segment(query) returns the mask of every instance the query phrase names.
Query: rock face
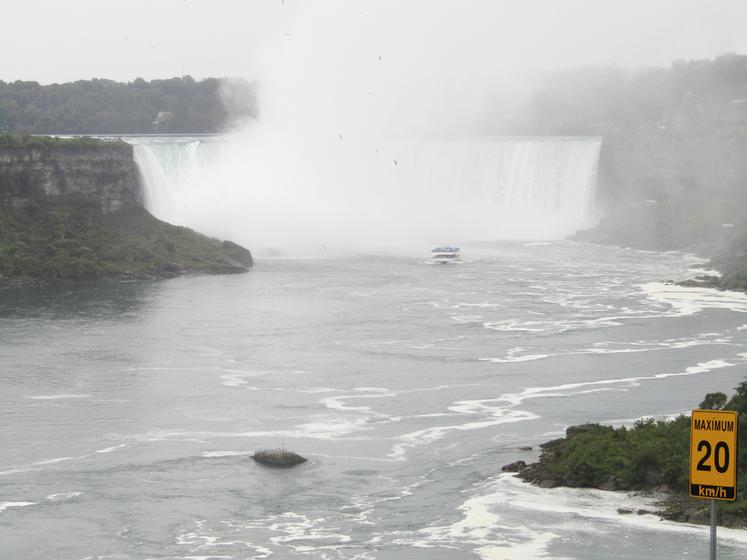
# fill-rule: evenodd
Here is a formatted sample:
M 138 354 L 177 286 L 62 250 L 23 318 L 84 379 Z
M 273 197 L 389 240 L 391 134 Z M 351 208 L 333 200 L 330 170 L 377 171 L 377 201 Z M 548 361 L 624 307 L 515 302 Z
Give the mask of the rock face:
M 222 241 L 222 249 L 225 254 L 239 265 L 243 267 L 249 267 L 253 266 L 253 257 L 250 251 L 242 246 L 228 240 Z
M 141 190 L 132 147 L 124 143 L 81 138 L 26 137 L 0 133 L 0 229 L 3 238 L 0 244 L 0 288 L 42 284 L 60 281 L 104 279 L 170 278 L 183 274 L 230 274 L 246 272 L 253 263 L 251 251 L 235 243 L 210 238 L 188 229 L 163 222 L 150 215 L 140 202 Z
M 526 468 L 526 462 L 522 460 L 518 460 L 518 461 L 505 465 L 500 469 L 504 472 L 519 472 Z
M 704 191 L 712 194 L 723 193 L 739 188 L 747 177 L 747 159 L 743 158 L 747 147 L 747 134 L 732 129 L 703 131 L 694 130 L 676 131 L 649 129 L 643 130 L 629 129 L 611 133 L 603 138 L 599 166 L 599 192 L 602 196 L 619 198 L 631 195 L 676 195 L 688 192 Z
M 13 175 L 26 174 L 35 187 L 42 190 L 46 196 L 73 194 L 88 196 L 100 202 L 102 213 L 109 214 L 132 202 L 140 202 L 141 192 L 137 168 L 133 158 L 133 147 L 122 142 L 49 141 L 16 146 L 0 144 L 0 172 Z M 17 206 L 23 204 L 26 199 L 20 192 L 13 198 L 12 205 Z
M 730 240 L 735 233 L 733 225 L 741 222 L 740 208 L 746 199 L 743 186 L 747 180 L 747 134 L 741 129 L 700 129 L 672 130 L 652 128 L 642 129 L 629 128 L 612 131 L 603 137 L 598 170 L 597 201 L 605 218 L 595 229 L 579 235 L 580 239 L 655 250 L 688 249 L 711 255 L 715 248 Z

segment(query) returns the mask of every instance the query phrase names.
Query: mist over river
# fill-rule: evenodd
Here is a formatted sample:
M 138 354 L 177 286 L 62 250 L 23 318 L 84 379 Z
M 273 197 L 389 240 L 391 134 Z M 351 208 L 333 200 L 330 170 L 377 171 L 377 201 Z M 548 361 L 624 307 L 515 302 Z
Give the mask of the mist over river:
M 695 258 L 570 243 L 507 243 L 463 246 L 463 264 L 434 266 L 420 256 L 259 260 L 250 274 L 0 291 L 0 557 L 11 559 L 233 559 L 260 558 L 377 559 L 674 558 L 705 556 L 708 527 L 666 522 L 653 515 L 619 515 L 618 506 L 653 509 L 652 498 L 599 491 L 536 488 L 500 472 L 502 464 L 536 458 L 538 444 L 561 435 L 567 426 L 588 421 L 621 424 L 650 414 L 661 418 L 690 410 L 710 391 L 729 392 L 746 374 L 747 299 L 740 295 L 677 288 L 664 282 L 692 275 Z M 310 458 L 308 463 L 287 471 L 264 468 L 250 459 L 256 448 L 285 446 Z M 743 558 L 747 552 L 745 531 L 719 529 L 720 559 Z

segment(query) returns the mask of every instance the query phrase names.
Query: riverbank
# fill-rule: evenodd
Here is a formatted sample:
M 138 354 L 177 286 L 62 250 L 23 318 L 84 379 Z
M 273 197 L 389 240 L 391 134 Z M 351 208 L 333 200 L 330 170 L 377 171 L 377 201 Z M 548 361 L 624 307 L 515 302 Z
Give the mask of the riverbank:
M 537 462 L 529 464 L 519 461 L 504 466 L 502 470 L 517 473 L 518 478 L 543 488 L 567 487 L 596 489 L 609 491 L 636 492 L 664 497 L 657 502 L 658 511 L 634 510 L 624 507 L 618 508 L 618 514 L 656 514 L 667 520 L 700 524 L 709 524 L 708 501 L 694 499 L 688 496 L 689 416 L 682 415 L 672 420 L 656 421 L 652 419 L 639 421 L 631 428 L 622 427 L 618 428 L 596 424 L 587 424 L 567 428 L 565 437 L 549 441 L 540 445 L 541 453 Z M 747 502 L 742 491 L 736 502 L 722 502 L 719 507 L 719 525 L 734 528 L 747 528 Z

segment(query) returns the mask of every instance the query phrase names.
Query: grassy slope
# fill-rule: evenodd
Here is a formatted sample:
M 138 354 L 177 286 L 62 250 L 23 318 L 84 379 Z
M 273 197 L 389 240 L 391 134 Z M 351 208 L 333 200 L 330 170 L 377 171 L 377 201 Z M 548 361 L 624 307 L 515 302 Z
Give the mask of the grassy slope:
M 250 253 L 237 245 L 209 238 L 183 227 L 178 227 L 159 221 L 141 207 L 134 204 L 110 215 L 103 215 L 96 202 L 79 196 L 60 196 L 25 203 L 21 208 L 0 210 L 0 284 L 10 285 L 31 282 L 47 282 L 125 276 L 175 276 L 183 272 L 203 272 L 210 273 L 241 272 L 252 264 Z

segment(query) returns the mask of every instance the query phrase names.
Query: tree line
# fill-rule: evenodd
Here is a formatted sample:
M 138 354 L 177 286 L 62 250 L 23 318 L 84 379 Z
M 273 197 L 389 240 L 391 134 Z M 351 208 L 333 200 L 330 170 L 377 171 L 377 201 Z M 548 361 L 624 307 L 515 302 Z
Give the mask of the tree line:
M 559 72 L 546 79 L 536 90 L 513 120 L 512 127 L 516 132 L 531 134 L 605 134 L 616 128 L 642 127 L 703 129 L 747 126 L 747 56 L 728 53 L 709 60 L 676 61 L 669 67 L 647 67 L 631 70 L 614 66 L 579 68 Z
M 81 80 L 69 83 L 42 85 L 34 81 L 0 82 L 0 131 L 27 134 L 135 134 L 158 133 L 218 133 L 233 125 L 257 117 L 257 99 L 256 84 L 240 78 L 210 78 L 198 81 L 189 76 L 175 78 L 147 81 L 141 78 L 125 83 L 104 79 Z

